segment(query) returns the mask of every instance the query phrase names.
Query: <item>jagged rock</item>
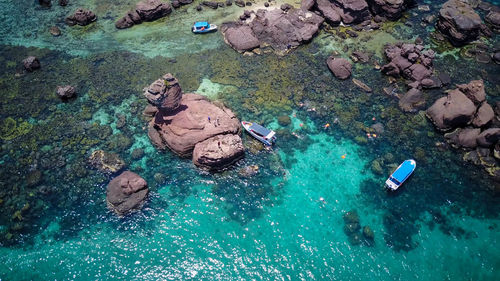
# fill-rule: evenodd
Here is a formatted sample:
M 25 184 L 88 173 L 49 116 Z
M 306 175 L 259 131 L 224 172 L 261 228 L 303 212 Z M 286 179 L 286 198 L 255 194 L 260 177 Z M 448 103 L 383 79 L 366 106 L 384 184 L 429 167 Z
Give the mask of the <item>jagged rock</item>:
M 461 84 L 457 85 L 458 89 L 466 95 L 470 100 L 474 102 L 474 104 L 478 105 L 485 101 L 486 99 L 486 95 L 484 86 L 484 82 L 481 80 L 474 80 L 466 84 Z
M 351 24 L 360 23 L 371 18 L 371 16 L 368 8 L 368 4 L 363 0 L 335 0 L 336 6 L 338 7 L 337 11 L 342 19 L 342 22 L 346 24 Z
M 415 5 L 415 0 L 367 0 L 369 6 L 373 14 L 379 15 L 389 19 L 393 21 L 398 19 L 402 16 L 403 12 L 414 5 Z
M 315 0 L 301 0 L 301 9 L 306 10 L 311 10 L 315 3 Z
M 139 24 L 145 21 L 153 21 L 169 14 L 172 12 L 172 8 L 170 4 L 159 0 L 143 0 L 137 3 L 135 8 L 131 10 L 123 17 L 116 22 L 115 25 L 117 29 L 129 28 L 135 24 Z
M 95 168 L 103 172 L 108 173 L 115 173 L 122 169 L 125 165 L 124 161 L 119 158 L 118 154 L 112 153 L 107 152 L 102 150 L 94 150 L 88 160 L 90 165 Z
M 255 13 L 255 17 L 250 23 L 236 22 L 226 23 L 222 25 L 221 30 L 227 43 L 236 50 L 242 52 L 251 50 L 261 45 L 269 45 L 278 53 L 285 53 L 301 44 L 310 40 L 317 32 L 323 20 L 323 18 L 311 12 L 300 9 L 291 9 L 286 12 L 280 9 L 268 10 L 264 9 L 260 9 Z
M 182 91 L 177 79 L 171 74 L 167 73 L 161 78 L 152 83 L 149 87 L 145 89 L 144 95 L 147 99 L 149 103 L 156 107 L 164 113 L 175 110 L 179 107 L 182 97 Z
M 36 57 L 32 56 L 30 56 L 23 60 L 23 65 L 26 71 L 31 72 L 40 68 L 41 66 L 39 61 Z
M 332 56 L 331 56 L 327 59 L 327 63 L 328 67 L 337 78 L 342 79 L 346 79 L 350 77 L 352 69 L 352 67 L 351 63 L 347 60 L 343 58 L 336 58 Z
M 422 45 L 406 43 L 398 43 L 396 44 L 387 44 L 384 48 L 384 54 L 390 62 L 382 67 L 381 71 L 387 75 L 395 77 L 399 77 L 401 75 L 405 78 L 414 81 L 421 81 L 431 77 L 433 70 L 432 65 L 432 61 L 434 58 L 435 52 L 429 49 L 424 51 L 424 46 Z
M 84 8 L 78 8 L 73 15 L 69 16 L 65 19 L 66 24 L 70 25 L 71 26 L 78 24 L 78 25 L 83 26 L 87 25 L 97 20 L 97 17 L 92 11 L 83 9 Z
M 450 0 L 444 3 L 439 13 L 439 19 L 436 26 L 439 31 L 448 38 L 451 43 L 456 46 L 462 46 L 478 38 L 480 34 L 482 21 L 479 15 L 475 12 L 471 6 L 463 1 L 457 0 Z
M 476 111 L 476 107 L 472 101 L 459 90 L 456 89 L 449 92 L 448 95 L 437 100 L 426 112 L 427 117 L 431 120 L 438 129 L 444 131 L 464 126 L 471 122 Z
M 482 132 L 477 138 L 477 142 L 479 146 L 484 147 L 491 147 L 497 143 L 500 139 L 500 128 L 491 128 Z
M 338 8 L 331 2 L 327 0 L 316 0 L 316 7 L 317 9 L 322 15 L 328 23 L 332 25 L 336 25 L 340 24 L 341 20 L 342 20 L 339 13 L 337 11 Z
M 73 97 L 76 95 L 76 91 L 75 88 L 69 85 L 65 85 L 67 86 L 58 86 L 56 92 L 58 96 L 59 97 L 63 99 L 68 99 Z
M 485 21 L 489 24 L 490 24 L 494 32 L 500 33 L 500 12 L 498 11 L 490 11 L 485 18 Z
M 147 197 L 149 191 L 145 180 L 137 174 L 130 171 L 124 171 L 124 172 L 112 180 L 108 184 L 106 197 L 107 205 L 110 209 L 120 216 L 130 212 L 141 208 Z
M 482 127 L 490 123 L 493 119 L 495 115 L 495 114 L 492 107 L 486 102 L 484 102 L 478 109 L 474 118 L 472 122 L 472 125 L 476 127 Z
M 456 148 L 460 148 L 473 149 L 477 147 L 477 140 L 476 140 L 480 133 L 480 128 L 459 128 L 454 131 L 450 133 L 445 134 L 445 137 L 451 145 Z
M 415 88 L 411 88 L 399 101 L 399 106 L 403 111 L 408 112 L 415 112 L 419 109 L 425 105 L 425 99 L 423 93 L 419 90 Z
M 240 135 L 226 134 L 224 135 L 217 135 L 196 144 L 193 151 L 193 163 L 197 166 L 211 170 L 220 170 L 232 164 L 244 156 L 244 147 Z

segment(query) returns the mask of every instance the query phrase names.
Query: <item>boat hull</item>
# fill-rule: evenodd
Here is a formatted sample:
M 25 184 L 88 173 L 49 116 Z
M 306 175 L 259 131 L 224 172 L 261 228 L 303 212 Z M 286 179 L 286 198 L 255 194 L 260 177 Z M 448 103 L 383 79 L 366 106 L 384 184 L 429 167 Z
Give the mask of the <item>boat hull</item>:
M 415 169 L 416 168 L 416 164 L 415 160 L 411 159 L 404 161 L 389 177 L 385 182 L 385 186 L 388 190 L 395 191 L 409 178 Z
M 251 127 L 253 123 L 244 121 L 241 122 L 241 123 L 244 129 L 251 135 L 255 138 L 260 141 L 264 144 L 268 146 L 272 146 L 276 140 L 276 139 L 274 136 L 274 131 L 272 137 L 268 138 L 263 137 L 255 133 L 251 128 Z
M 210 24 L 210 27 L 202 30 L 198 29 L 197 29 L 194 27 L 192 27 L 192 32 L 196 34 L 200 34 L 213 32 L 217 31 L 217 26 L 212 24 Z

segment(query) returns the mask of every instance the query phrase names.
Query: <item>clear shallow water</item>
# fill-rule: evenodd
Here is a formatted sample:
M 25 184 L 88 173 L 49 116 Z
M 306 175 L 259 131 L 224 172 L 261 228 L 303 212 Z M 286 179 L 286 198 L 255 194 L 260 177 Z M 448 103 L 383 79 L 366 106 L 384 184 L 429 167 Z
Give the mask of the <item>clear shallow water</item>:
M 2 213 L 0 217 L 0 278 L 7 280 L 110 280 L 114 279 L 165 280 L 179 279 L 224 280 L 493 280 L 499 275 L 500 259 L 496 251 L 499 239 L 499 201 L 487 189 L 494 184 L 481 169 L 462 162 L 460 152 L 453 150 L 439 151 L 434 144 L 443 139 L 420 114 L 403 114 L 397 108 L 397 101 L 383 95 L 382 88 L 388 85 L 387 79 L 367 65 L 354 65 L 354 76 L 374 88 L 372 95 L 364 94 L 350 82 L 334 80 L 323 62 L 333 49 L 343 53 L 358 49 L 367 50 L 382 63 L 381 50 L 383 43 L 425 36 L 419 25 L 412 29 L 402 24 L 342 42 L 323 32 L 311 43 L 284 57 L 269 55 L 249 57 L 239 55 L 224 44 L 218 33 L 194 41 L 180 29 L 193 18 L 176 12 L 165 21 L 175 21 L 179 41 L 160 36 L 166 29 L 163 20 L 122 32 L 113 29 L 113 15 L 122 15 L 133 3 L 109 10 L 112 1 L 95 4 L 97 12 L 110 10 L 111 17 L 99 19 L 96 29 L 80 34 L 63 31 L 62 44 L 42 40 L 43 36 L 22 38 L 23 22 L 14 22 L 2 46 L 0 87 L 2 95 L 2 122 L 9 116 L 19 123 L 28 122 L 34 126 L 13 140 L 2 140 L 0 177 Z M 158 152 L 149 142 L 141 112 L 146 103 L 140 94 L 143 88 L 166 72 L 174 72 L 186 92 L 194 91 L 224 102 L 242 119 L 258 120 L 278 131 L 279 141 L 274 153 L 258 152 L 249 136 L 243 135 L 247 151 L 246 158 L 233 169 L 214 175 L 198 171 L 189 160 L 181 159 L 168 152 Z M 151 186 L 151 199 L 141 212 L 119 220 L 105 208 L 105 188 L 111 177 L 86 167 L 86 159 L 91 151 L 100 148 L 115 152 L 125 160 L 129 169 L 141 174 Z M 484 77 L 490 103 L 499 95 L 495 77 L 499 67 L 460 58 L 460 52 L 452 51 L 454 58 L 441 53 L 435 63 L 437 71 L 450 71 L 453 83 L 465 83 L 474 78 Z M 387 194 L 381 187 L 392 166 L 409 157 L 418 157 L 418 171 L 398 194 Z M 358 212 L 362 226 L 369 225 L 375 234 L 375 245 L 351 245 L 344 231 L 343 214 L 351 209 Z M 77 84 L 78 99 L 62 104 L 54 95 L 54 88 L 62 82 Z M 16 78 L 20 61 L 29 54 L 40 56 L 42 70 Z M 385 131 L 377 140 L 363 141 L 365 128 L 379 121 L 385 125 Z M 238 172 L 241 167 L 257 164 L 261 173 L 251 178 L 239 177 Z M 54 18 L 40 17 L 32 20 L 40 23 L 35 30 L 45 31 Z M 279 115 L 291 116 L 291 125 L 282 128 L 277 121 Z M 137 148 L 144 148 L 144 157 L 134 160 L 130 154 Z M 42 171 L 42 179 L 33 185 L 30 179 L 35 171 Z M 383 171 L 380 175 L 372 169 L 373 160 L 380 161 Z M 341 121 L 326 131 L 320 128 L 336 118 Z M 431 90 L 428 104 L 442 93 Z M 11 13 L 19 13 L 13 6 L 3 2 Z M 14 214 L 28 205 L 19 220 Z M 41 186 L 52 188 L 53 192 L 45 195 Z M 44 47 L 48 49 L 13 47 L 7 45 Z M 126 119 L 125 127 L 119 125 L 120 115 Z M 183 44 L 193 44 L 194 48 L 182 48 Z M 174 56 L 178 63 L 167 60 Z

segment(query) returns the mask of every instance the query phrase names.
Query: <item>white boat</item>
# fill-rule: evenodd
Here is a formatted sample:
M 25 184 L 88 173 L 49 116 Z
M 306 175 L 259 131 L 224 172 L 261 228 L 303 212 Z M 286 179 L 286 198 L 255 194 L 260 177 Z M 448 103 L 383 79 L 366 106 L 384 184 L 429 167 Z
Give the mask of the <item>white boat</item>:
M 260 125 L 259 124 L 245 121 L 242 121 L 241 123 L 243 127 L 248 132 L 254 137 L 266 145 L 270 146 L 273 145 L 276 140 L 275 132 Z
M 416 164 L 415 160 L 411 159 L 404 161 L 389 177 L 385 182 L 385 186 L 390 190 L 394 191 L 398 189 L 408 178 L 413 172 L 416 168 Z
M 195 33 L 207 33 L 218 30 L 217 29 L 217 26 L 214 24 L 210 24 L 207 22 L 195 22 L 192 28 L 192 32 Z

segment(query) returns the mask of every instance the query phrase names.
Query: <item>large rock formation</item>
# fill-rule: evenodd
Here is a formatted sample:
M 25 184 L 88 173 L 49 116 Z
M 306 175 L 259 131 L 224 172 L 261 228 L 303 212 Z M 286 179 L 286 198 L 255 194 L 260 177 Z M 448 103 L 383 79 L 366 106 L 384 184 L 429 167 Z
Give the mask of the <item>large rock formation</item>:
M 107 205 L 110 209 L 120 216 L 125 214 L 134 210 L 140 209 L 144 203 L 147 197 L 149 191 L 145 180 L 137 174 L 130 171 L 124 171 L 124 172 L 112 180 L 108 184 L 106 197 Z
M 437 29 L 448 38 L 451 43 L 456 46 L 462 46 L 474 40 L 478 39 L 481 31 L 481 26 L 482 22 L 480 16 L 475 12 L 471 6 L 463 1 L 457 0 L 450 0 L 444 3 L 439 13 L 439 19 L 437 23 Z
M 500 11 L 490 11 L 485 18 L 485 22 L 489 24 L 494 32 L 500 33 Z
M 269 45 L 278 53 L 285 53 L 290 50 L 311 39 L 317 32 L 323 20 L 323 18 L 311 12 L 300 9 L 294 9 L 292 8 L 285 11 L 281 9 L 268 10 L 260 9 L 255 13 L 255 16 L 251 22 L 232 22 L 223 24 L 221 30 L 224 36 L 226 43 L 239 52 L 249 51 L 260 46 Z
M 142 0 L 141 2 L 137 3 L 136 7 L 128 12 L 125 16 L 118 20 L 115 24 L 116 28 L 120 29 L 129 28 L 135 24 L 139 24 L 145 21 L 153 21 L 169 14 L 173 11 L 170 4 L 166 2 L 162 2 L 161 0 Z
M 373 14 L 382 16 L 388 18 L 386 19 L 395 20 L 399 19 L 406 10 L 416 4 L 414 0 L 367 0 L 369 6 Z
M 476 111 L 476 107 L 470 99 L 459 90 L 456 89 L 448 93 L 448 95 L 437 100 L 427 111 L 427 115 L 438 129 L 444 131 L 468 125 L 472 120 Z
M 83 9 L 84 8 L 78 8 L 73 15 L 69 16 L 65 19 L 66 24 L 70 25 L 71 26 L 78 24 L 78 25 L 83 26 L 87 25 L 97 20 L 97 17 L 92 11 Z
M 384 48 L 385 55 L 390 62 L 382 67 L 381 71 L 387 75 L 397 77 L 402 76 L 407 79 L 417 82 L 411 85 L 416 88 L 420 86 L 421 81 L 425 79 L 430 78 L 433 72 L 433 61 L 435 54 L 433 50 L 429 49 L 425 50 L 423 45 L 408 43 L 399 43 L 395 44 L 387 44 Z
M 240 123 L 232 111 L 222 105 L 215 105 L 203 96 L 195 94 L 183 94 L 177 80 L 170 74 L 165 74 L 162 79 L 156 81 L 147 88 L 144 94 L 150 103 L 156 106 L 158 110 L 149 125 L 148 134 L 152 142 L 160 149 L 168 147 L 174 152 L 183 157 L 188 157 L 193 154 L 193 162 L 201 167 L 213 170 L 221 169 L 240 159 L 243 155 L 241 138 L 239 137 L 240 129 Z M 163 79 L 169 83 L 162 86 L 159 82 Z

